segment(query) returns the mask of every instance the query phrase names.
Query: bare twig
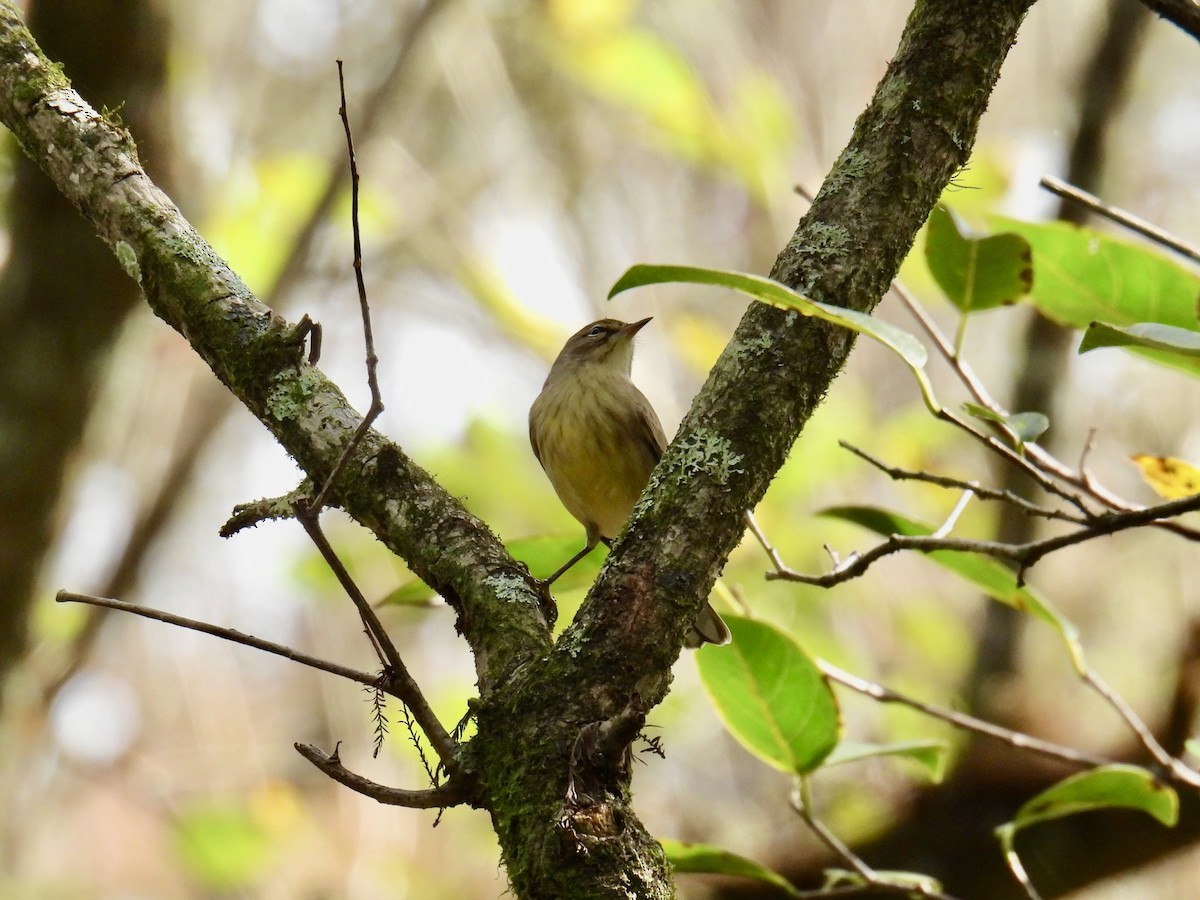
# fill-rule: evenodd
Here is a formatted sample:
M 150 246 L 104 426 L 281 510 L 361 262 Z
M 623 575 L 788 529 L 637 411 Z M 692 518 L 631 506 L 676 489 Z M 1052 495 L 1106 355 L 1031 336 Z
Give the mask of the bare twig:
M 917 535 L 895 534 L 865 552 L 852 554 L 826 574 L 818 575 L 802 574 L 786 566 L 767 573 L 767 580 L 783 580 L 828 587 L 862 576 L 878 559 L 903 550 L 914 550 L 924 553 L 947 551 L 976 553 L 1010 561 L 1018 567 L 1018 584 L 1022 584 L 1024 572 L 1049 554 L 1063 548 L 1136 527 L 1153 524 L 1161 519 L 1200 509 L 1200 494 L 1152 506 L 1092 516 L 1087 524 L 1074 531 L 1048 538 L 1021 543 L 1009 543 L 992 540 L 940 537 L 933 535 Z
M 389 787 L 376 783 L 346 769 L 341 763 L 336 750 L 331 756 L 310 744 L 295 743 L 295 749 L 325 774 L 341 784 L 380 803 L 418 809 L 439 809 L 466 804 L 473 804 L 475 799 L 469 786 L 457 780 L 452 780 L 432 789 L 415 791 Z
M 372 687 L 379 683 L 379 676 L 353 669 L 306 654 L 287 646 L 256 637 L 231 629 L 173 614 L 139 604 L 65 591 L 58 591 L 56 602 L 75 602 L 125 612 L 207 634 L 283 657 L 292 661 Z
M 873 869 L 816 817 L 812 810 L 811 785 L 808 776 L 800 776 L 797 780 L 797 786 L 791 798 L 791 805 L 822 843 L 849 868 L 851 876 L 862 880 L 863 885 L 849 885 L 852 891 L 841 891 L 836 888 L 829 888 L 803 896 L 821 897 L 852 896 L 865 893 L 876 896 L 880 893 L 893 893 L 906 897 L 920 897 L 929 900 L 955 900 L 950 896 L 914 881 L 899 881 Z
M 798 776 L 796 789 L 791 798 L 791 805 L 809 827 L 832 852 L 866 882 L 873 883 L 877 880 L 876 873 L 842 841 L 815 816 L 812 810 L 811 788 L 808 776 Z
M 777 549 L 770 541 L 765 533 L 758 524 L 752 511 L 748 510 L 744 512 L 744 520 L 752 534 L 756 538 L 776 570 L 782 570 L 787 568 Z
M 1196 39 L 1200 41 L 1200 4 L 1193 0 L 1141 0 L 1144 4 L 1154 12 L 1171 22 Z
M 298 499 L 293 505 L 296 517 L 359 612 L 365 631 L 382 666 L 395 670 L 403 669 L 398 652 L 382 625 L 375 611 L 356 584 L 332 547 L 320 526 L 318 513 L 306 507 L 303 499 Z
M 1173 757 L 1154 736 L 1148 727 L 1121 696 L 1117 693 L 1092 669 L 1088 668 L 1082 675 L 1085 684 L 1099 694 L 1118 714 L 1136 735 L 1139 741 L 1157 763 L 1165 769 L 1172 778 L 1193 788 L 1200 788 L 1200 773 L 1192 769 Z
M 1080 204 L 1106 218 L 1196 262 L 1200 262 L 1200 249 L 1144 220 L 1124 210 L 1106 203 L 1094 195 L 1057 178 L 1048 175 L 1041 178 L 1040 185 L 1052 193 Z
M 339 59 L 337 63 L 341 103 L 339 112 L 345 131 L 351 181 L 351 210 L 353 241 L 353 264 L 363 324 L 367 377 L 372 401 L 361 422 L 340 456 L 311 505 L 314 515 L 322 509 L 330 491 L 373 423 L 384 409 L 377 378 L 378 357 L 375 351 L 369 305 L 362 270 L 362 253 L 359 217 L 359 178 L 346 102 L 343 67 L 343 62 Z
M 932 537 L 943 538 L 949 535 L 964 511 L 969 502 L 975 495 L 973 490 L 967 489 L 961 495 L 951 512 L 940 526 L 933 532 Z
M 444 729 L 409 672 L 374 610 L 332 548 L 320 527 L 317 515 L 297 501 L 297 517 L 359 612 L 366 632 L 384 667 L 383 683 L 387 690 L 403 702 L 427 736 L 442 765 L 449 774 L 459 770 L 456 756 L 457 744 Z
M 1023 733 L 1011 730 L 954 710 L 924 702 L 847 672 L 824 660 L 818 660 L 818 665 L 825 676 L 835 682 L 882 703 L 893 703 L 907 706 L 929 716 L 946 722 L 957 728 L 999 741 L 1021 750 L 1037 754 L 1083 768 L 1087 768 L 1112 764 L 1113 760 L 1049 742 Z
M 967 480 L 891 466 L 863 450 L 845 441 L 839 441 L 839 445 L 867 462 L 894 480 L 914 480 L 950 489 L 971 490 L 979 499 L 1005 502 L 1017 507 L 1029 515 L 1081 524 L 1087 521 L 1084 517 L 1034 503 L 1010 491 L 985 487 L 975 480 Z

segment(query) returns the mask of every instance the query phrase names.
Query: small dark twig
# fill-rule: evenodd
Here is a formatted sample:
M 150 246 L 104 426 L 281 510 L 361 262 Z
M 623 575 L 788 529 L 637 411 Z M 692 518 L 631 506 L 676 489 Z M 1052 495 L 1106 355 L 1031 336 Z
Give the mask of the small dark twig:
M 875 872 L 815 816 L 812 810 L 812 803 L 810 783 L 806 776 L 800 776 L 797 781 L 797 787 L 791 798 L 791 805 L 809 827 L 836 856 L 866 882 L 872 883 L 878 880 Z
M 1150 729 L 1134 711 L 1130 705 L 1093 670 L 1089 668 L 1082 675 L 1086 685 L 1102 697 L 1118 714 L 1135 734 L 1139 741 L 1155 761 L 1167 771 L 1172 779 L 1194 788 L 1200 787 L 1200 773 L 1192 769 L 1173 757 L 1154 736 Z
M 1200 509 L 1200 494 L 1152 506 L 1097 515 L 1090 519 L 1087 525 L 1062 535 L 1021 543 L 1009 543 L 991 540 L 943 537 L 938 535 L 916 535 L 894 534 L 863 553 L 850 555 L 829 572 L 821 575 L 809 575 L 785 567 L 766 573 L 767 580 L 784 580 L 824 587 L 830 587 L 863 575 L 878 559 L 905 550 L 914 550 L 924 553 L 943 551 L 976 553 L 1010 561 L 1018 566 L 1018 584 L 1024 584 L 1023 573 L 1047 555 L 1063 548 L 1145 525 L 1154 524 L 1159 520 Z
M 1200 5 L 1194 0 L 1142 0 L 1143 4 L 1160 16 L 1170 21 L 1195 39 L 1200 40 Z
M 621 712 L 606 721 L 599 723 L 591 760 L 601 764 L 629 758 L 629 747 L 645 726 L 647 710 L 639 695 L 635 694 Z
M 292 503 L 295 515 L 335 576 L 356 607 L 364 625 L 364 629 L 381 664 L 386 669 L 397 670 L 403 668 L 398 652 L 379 620 L 374 610 L 354 581 L 332 547 L 320 526 L 318 511 L 307 506 L 306 501 L 301 498 Z
M 1005 728 L 957 711 L 924 702 L 847 672 L 823 660 L 817 660 L 821 671 L 830 680 L 882 703 L 900 704 L 947 723 L 957 728 L 1002 742 L 1017 749 L 1037 754 L 1083 768 L 1087 768 L 1112 764 L 1113 760 L 1073 749 Z
M 297 651 L 290 647 L 242 633 L 235 630 L 176 615 L 142 605 L 77 593 L 58 591 L 56 602 L 74 602 L 126 612 L 165 623 L 207 634 L 273 654 L 307 666 L 357 682 L 370 687 L 378 682 L 378 676 L 353 669 Z
M 369 304 L 362 272 L 362 252 L 359 219 L 359 176 L 347 108 L 344 82 L 343 61 L 339 59 L 337 63 L 341 103 L 339 112 L 345 132 L 351 180 L 351 208 L 353 243 L 353 265 L 362 317 L 366 357 L 367 380 L 371 395 L 371 403 L 366 414 L 337 461 L 312 503 L 313 512 L 319 512 L 323 507 L 330 491 L 375 420 L 384 409 L 377 378 L 378 357 L 375 351 Z
M 849 868 L 851 877 L 856 877 L 864 883 L 860 886 L 854 885 L 857 894 L 865 893 L 861 888 L 870 888 L 865 892 L 876 896 L 880 892 L 896 894 L 900 896 L 925 898 L 929 900 L 954 900 L 954 898 L 914 881 L 901 882 L 873 869 L 828 828 L 812 811 L 811 782 L 807 776 L 800 776 L 797 780 L 797 788 L 791 799 L 791 805 L 817 837 Z M 834 888 L 808 895 L 816 897 L 841 896 L 854 896 L 853 893 L 833 894 Z
M 329 755 L 312 745 L 295 743 L 295 749 L 325 774 L 341 784 L 380 803 L 418 809 L 439 809 L 477 802 L 470 788 L 464 784 L 453 780 L 432 789 L 415 791 L 383 786 L 348 770 L 342 765 L 337 753 Z
M 859 457 L 894 480 L 915 480 L 941 487 L 972 492 L 981 499 L 1010 503 L 1029 515 L 1065 521 L 1077 524 L 1086 524 L 1087 518 L 1036 504 L 1010 491 L 985 487 L 976 482 L 890 466 L 867 452 L 845 441 L 839 441 L 839 446 Z
M 457 744 L 445 730 L 407 669 L 396 648 L 380 622 L 377 615 L 332 548 L 320 527 L 316 512 L 308 508 L 302 500 L 296 503 L 297 518 L 356 607 L 364 625 L 364 629 L 384 667 L 384 675 L 380 683 L 406 706 L 428 738 L 443 767 L 452 774 L 459 770 L 456 756 Z
M 1200 262 L 1200 248 L 1192 245 L 1146 221 L 1124 210 L 1106 203 L 1094 195 L 1049 175 L 1041 177 L 1040 185 L 1052 193 L 1077 203 L 1098 214 L 1120 225 L 1196 262 Z M 1197 11 L 1196 15 L 1200 19 L 1200 6 L 1192 5 Z

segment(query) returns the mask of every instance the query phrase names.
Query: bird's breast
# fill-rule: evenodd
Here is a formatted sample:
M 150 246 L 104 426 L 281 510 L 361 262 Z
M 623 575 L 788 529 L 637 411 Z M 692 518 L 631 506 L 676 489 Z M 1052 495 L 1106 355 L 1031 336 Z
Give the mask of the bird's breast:
M 653 438 L 638 431 L 648 431 L 640 405 L 648 403 L 638 389 L 626 378 L 571 378 L 560 384 L 547 385 L 531 410 L 531 429 L 542 464 L 558 496 L 570 513 L 590 530 L 594 528 L 600 537 L 613 538 L 621 530 L 657 461 Z

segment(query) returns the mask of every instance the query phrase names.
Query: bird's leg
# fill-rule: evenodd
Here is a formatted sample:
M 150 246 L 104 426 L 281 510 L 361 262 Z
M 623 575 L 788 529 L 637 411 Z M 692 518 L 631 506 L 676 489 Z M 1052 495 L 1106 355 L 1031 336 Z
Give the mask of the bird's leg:
M 562 575 L 594 549 L 598 541 L 590 538 L 583 549 L 576 554 L 543 582 L 547 588 Z
M 606 546 L 611 546 L 611 540 L 603 537 L 598 533 L 598 529 L 593 526 L 587 526 L 586 546 L 542 583 L 547 588 L 562 575 L 593 550 L 599 542 L 603 541 Z

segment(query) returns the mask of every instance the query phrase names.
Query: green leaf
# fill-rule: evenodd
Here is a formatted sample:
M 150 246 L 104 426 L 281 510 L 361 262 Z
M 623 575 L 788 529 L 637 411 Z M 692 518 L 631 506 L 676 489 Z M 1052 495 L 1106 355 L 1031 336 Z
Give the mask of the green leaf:
M 619 278 L 608 294 L 609 299 L 629 289 L 653 284 L 676 282 L 712 285 L 732 289 L 772 306 L 815 317 L 868 336 L 896 353 L 916 377 L 926 405 L 935 413 L 941 409 L 923 367 L 927 360 L 927 350 L 913 335 L 889 323 L 860 312 L 812 300 L 773 280 L 750 274 L 686 266 L 634 265 Z
M 1006 433 L 1013 439 L 1018 449 L 1022 448 L 1024 444 L 1036 441 L 1049 427 L 1049 418 L 1038 412 L 1024 412 L 1014 413 L 1004 416 L 976 403 L 967 402 L 962 405 L 966 411 L 975 418 L 1001 425 Z
M 823 762 L 823 766 L 827 767 L 875 757 L 895 756 L 911 760 L 923 768 L 934 783 L 940 782 L 944 775 L 948 747 L 945 742 L 936 740 L 915 740 L 878 745 L 874 744 L 842 741 Z
M 1154 778 L 1148 771 L 1134 766 L 1114 764 L 1101 767 L 1072 776 L 1045 790 L 1022 806 L 1013 820 L 994 829 L 1007 863 L 1019 881 L 1031 890 L 1028 876 L 1015 849 L 1015 836 L 1019 830 L 1033 824 L 1093 810 L 1119 808 L 1144 811 L 1168 827 L 1174 827 L 1178 818 L 1178 796 L 1172 788 Z
M 1108 808 L 1125 808 L 1144 811 L 1168 827 L 1175 826 L 1178 816 L 1178 797 L 1175 791 L 1143 768 L 1121 764 L 1113 764 L 1074 775 L 1045 790 L 1024 804 L 1010 824 L 1019 829 L 1035 823 L 1093 810 Z
M 1051 626 L 1059 634 L 1067 648 L 1077 672 L 1082 674 L 1087 670 L 1077 628 L 1035 590 L 1027 586 L 1018 586 L 1015 572 L 995 559 L 963 551 L 938 550 L 924 554 L 937 564 L 967 580 L 995 600 L 1035 616 Z M 825 509 L 819 514 L 851 522 L 881 535 L 931 535 L 935 529 L 878 507 L 846 506 Z
M 964 314 L 1012 303 L 1029 293 L 1033 285 L 1032 251 L 1028 242 L 1018 234 L 1006 233 L 980 237 L 970 236 L 952 211 L 942 205 L 937 205 L 930 215 L 926 232 L 925 253 L 930 272 L 950 301 Z
M 1200 357 L 1200 332 L 1158 323 L 1138 323 L 1121 329 L 1099 322 L 1092 322 L 1083 336 L 1079 349 L 1081 354 L 1097 348 L 1112 347 L 1138 347 L 1162 351 L 1188 357 Z
M 1200 295 L 1200 276 L 1155 251 L 1065 223 L 1034 224 L 998 217 L 988 218 L 996 227 L 1022 235 L 1032 245 L 1037 278 L 1029 299 L 1050 319 L 1083 330 L 1095 321 L 1122 328 L 1141 323 L 1157 323 L 1188 331 L 1197 331 L 1196 303 Z M 1132 350 L 1167 365 L 1200 375 L 1200 358 L 1130 344 Z
M 798 775 L 815 770 L 836 745 L 841 732 L 837 702 L 821 670 L 792 637 L 767 623 L 729 615 L 726 620 L 734 639 L 730 647 L 706 646 L 695 653 L 702 682 L 725 726 L 747 749 L 778 769 Z
M 779 888 L 789 896 L 798 897 L 802 894 L 780 874 L 748 858 L 709 845 L 686 843 L 670 840 L 661 840 L 661 844 L 669 861 L 677 873 L 691 873 L 714 874 L 747 878 L 764 882 Z

